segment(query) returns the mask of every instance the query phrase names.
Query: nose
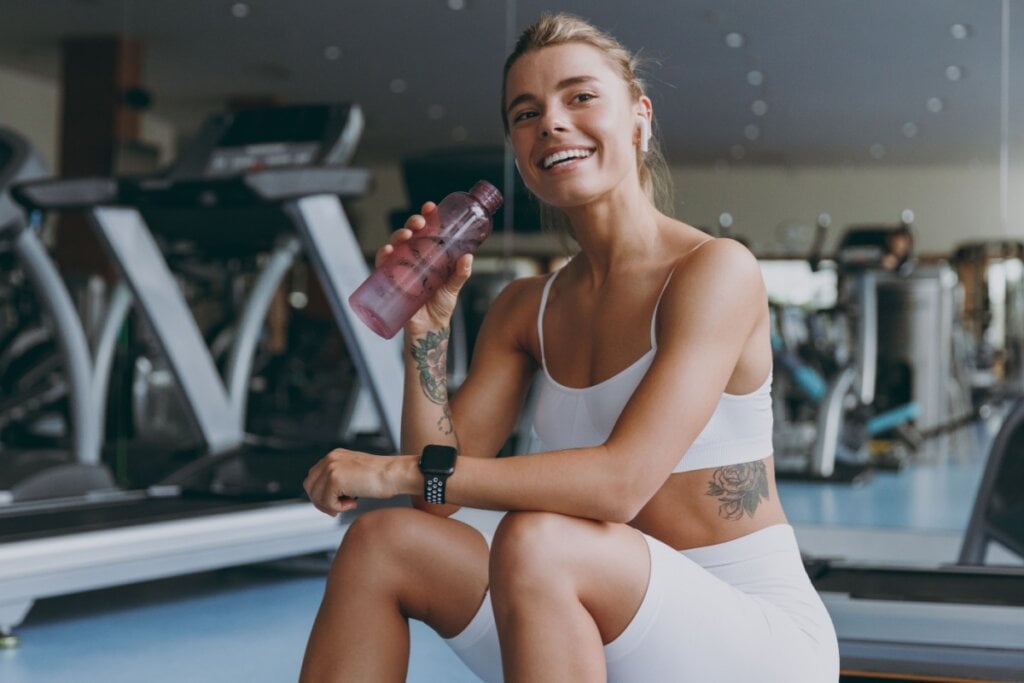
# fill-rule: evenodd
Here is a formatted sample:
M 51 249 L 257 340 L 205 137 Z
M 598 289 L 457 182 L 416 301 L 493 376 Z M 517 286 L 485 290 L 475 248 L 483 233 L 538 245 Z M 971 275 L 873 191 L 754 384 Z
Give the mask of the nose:
M 539 131 L 542 138 L 547 138 L 556 133 L 563 133 L 568 131 L 568 126 L 564 118 L 560 112 L 549 112 L 544 115 L 539 126 Z

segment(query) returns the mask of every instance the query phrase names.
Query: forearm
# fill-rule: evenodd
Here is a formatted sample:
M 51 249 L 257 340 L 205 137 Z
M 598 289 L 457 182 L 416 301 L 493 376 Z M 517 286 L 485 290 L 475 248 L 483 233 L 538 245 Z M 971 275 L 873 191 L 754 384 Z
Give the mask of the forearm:
M 451 414 L 447 389 L 447 353 L 450 328 L 445 327 L 435 331 L 424 331 L 406 330 L 403 353 L 405 357 L 404 395 L 402 419 L 401 453 L 420 453 L 427 444 L 436 444 L 458 446 L 458 440 Z M 427 504 L 422 498 L 423 490 L 421 476 L 418 486 L 409 491 L 415 506 L 442 516 L 448 516 L 457 510 L 456 506 Z
M 447 480 L 446 499 L 451 504 L 494 510 L 531 510 L 546 511 L 603 521 L 628 522 L 637 514 L 643 502 L 626 479 L 627 474 L 613 465 L 614 455 L 604 446 L 502 458 L 459 457 L 453 475 Z M 422 489 L 422 477 L 416 469 L 413 456 L 408 456 L 401 466 L 401 486 L 407 493 L 415 493 Z
M 447 388 L 447 355 L 449 332 L 447 328 L 423 332 L 407 330 L 403 349 L 405 369 L 403 411 L 402 416 L 401 453 L 420 453 L 426 444 L 459 445 L 451 414 Z

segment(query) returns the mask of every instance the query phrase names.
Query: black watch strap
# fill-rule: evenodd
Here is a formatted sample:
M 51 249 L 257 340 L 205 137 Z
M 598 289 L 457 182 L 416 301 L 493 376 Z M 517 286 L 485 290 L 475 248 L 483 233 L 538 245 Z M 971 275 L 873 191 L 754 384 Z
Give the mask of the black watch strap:
M 457 454 L 457 449 L 451 446 L 443 445 L 427 445 L 423 451 L 419 463 L 419 468 L 424 477 L 424 497 L 427 503 L 436 504 L 445 504 L 445 493 L 447 479 L 454 471 Z
M 445 493 L 447 476 L 435 474 L 425 475 L 424 486 L 424 496 L 427 503 L 436 504 L 441 504 L 445 503 Z

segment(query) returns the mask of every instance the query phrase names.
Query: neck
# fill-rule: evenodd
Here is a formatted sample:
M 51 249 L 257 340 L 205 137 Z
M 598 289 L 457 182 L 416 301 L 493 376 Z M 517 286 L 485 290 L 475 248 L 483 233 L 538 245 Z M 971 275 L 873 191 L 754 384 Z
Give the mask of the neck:
M 662 252 L 660 234 L 658 228 L 661 215 L 638 184 L 622 183 L 626 188 L 612 190 L 604 196 L 580 206 L 566 210 L 572 229 L 572 235 L 582 250 L 577 258 L 582 257 L 596 286 L 604 281 L 611 272 L 630 266 L 640 265 Z

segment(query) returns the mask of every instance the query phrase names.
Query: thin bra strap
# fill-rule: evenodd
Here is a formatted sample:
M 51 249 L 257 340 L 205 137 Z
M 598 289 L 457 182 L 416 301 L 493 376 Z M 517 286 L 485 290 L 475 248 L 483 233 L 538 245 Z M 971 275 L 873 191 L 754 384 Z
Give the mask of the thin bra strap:
M 660 302 L 675 272 L 676 266 L 673 266 L 668 275 L 656 302 L 652 316 L 650 333 L 651 337 L 651 345 L 652 349 L 656 348 L 656 325 L 657 313 Z M 713 237 L 702 241 L 685 254 L 683 258 L 686 259 L 707 243 L 714 241 Z
M 554 281 L 561 269 L 558 269 L 549 276 L 544 286 L 537 319 L 537 325 L 540 348 L 540 352 L 543 370 L 547 371 L 544 347 L 543 322 L 543 318 L 550 289 Z
M 670 272 L 661 290 L 657 299 L 653 310 L 650 328 L 651 344 L 652 349 L 657 349 L 656 336 L 656 322 L 658 309 L 661 300 L 675 271 L 674 267 Z

